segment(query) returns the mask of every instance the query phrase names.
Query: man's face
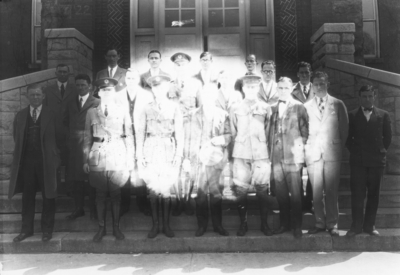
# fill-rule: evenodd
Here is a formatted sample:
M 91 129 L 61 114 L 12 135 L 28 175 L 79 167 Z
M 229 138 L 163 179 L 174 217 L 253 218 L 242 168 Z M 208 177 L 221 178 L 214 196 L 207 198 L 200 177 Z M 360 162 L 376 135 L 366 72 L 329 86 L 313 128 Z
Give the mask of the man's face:
M 109 103 L 114 99 L 114 96 L 116 92 L 115 89 L 115 87 L 105 87 L 100 89 L 98 94 L 101 99 L 102 102 Z
M 371 91 L 365 91 L 361 92 L 360 97 L 360 102 L 361 106 L 365 108 L 369 108 L 373 106 L 375 101 L 376 97 L 373 90 Z
M 257 96 L 260 89 L 260 84 L 258 83 L 244 83 L 243 88 L 243 90 L 245 94 L 245 98 L 249 100 L 253 100 L 257 99 Z
M 326 96 L 329 85 L 329 84 L 324 77 L 320 78 L 314 78 L 312 84 L 312 88 L 315 95 L 321 98 Z
M 166 99 L 167 97 L 167 93 L 169 92 L 170 86 L 170 82 L 166 81 L 164 81 L 160 83 L 160 84 L 152 86 L 152 90 L 155 97 L 159 100 Z
M 263 79 L 265 82 L 275 81 L 275 69 L 273 65 L 269 64 L 265 64 L 262 69 L 262 73 Z
M 279 96 L 279 99 L 287 101 L 291 95 L 292 89 L 292 83 L 291 83 L 287 81 L 282 81 L 277 84 L 277 88 Z
M 186 60 L 183 60 L 181 61 L 173 63 L 175 64 L 175 69 L 177 76 L 184 76 L 188 73 L 187 70 L 187 65 L 190 63 Z
M 309 82 L 310 84 L 311 72 L 308 67 L 300 67 L 298 72 L 297 75 L 299 79 L 301 84 L 306 85 L 308 85 Z
M 160 55 L 157 53 L 151 53 L 148 57 L 148 61 L 150 65 L 151 68 L 155 69 L 159 68 L 161 61 L 162 61 Z
M 206 71 L 211 67 L 212 63 L 212 57 L 210 55 L 207 55 L 203 56 L 200 60 L 200 61 L 202 69 Z
M 117 52 L 116 50 L 109 50 L 105 56 L 105 58 L 107 62 L 108 66 L 111 66 L 109 67 L 113 68 L 117 65 L 120 58 L 120 56 Z
M 257 64 L 258 64 L 255 57 L 253 56 L 248 56 L 245 63 L 246 67 L 249 72 L 253 72 L 256 68 Z
M 59 67 L 57 68 L 55 73 L 59 82 L 64 83 L 68 81 L 69 75 L 69 69 L 66 65 L 65 67 Z
M 40 106 L 42 103 L 45 97 L 45 96 L 41 89 L 39 88 L 35 88 L 37 89 L 32 89 L 28 90 L 27 95 L 28 100 L 30 105 L 35 108 Z
M 127 71 L 125 78 L 125 79 L 127 86 L 130 86 L 139 85 L 140 81 L 140 76 L 138 72 L 132 71 Z
M 77 79 L 79 80 L 76 80 L 75 85 L 78 91 L 80 96 L 84 96 L 89 93 L 90 89 L 90 84 L 88 84 L 86 80 L 81 79 Z

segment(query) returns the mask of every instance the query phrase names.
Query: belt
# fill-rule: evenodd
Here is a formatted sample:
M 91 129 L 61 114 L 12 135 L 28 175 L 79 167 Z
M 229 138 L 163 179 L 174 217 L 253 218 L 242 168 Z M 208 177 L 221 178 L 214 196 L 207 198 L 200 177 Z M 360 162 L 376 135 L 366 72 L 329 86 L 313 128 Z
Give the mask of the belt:
M 97 142 L 101 143 L 105 141 L 105 138 L 93 137 L 93 142 Z M 117 138 L 121 138 L 122 139 L 127 137 L 124 135 L 120 135 L 122 136 L 110 137 L 109 140 Z
M 156 134 L 150 133 L 146 133 L 146 137 L 156 137 L 165 138 L 169 138 L 173 136 L 169 133 L 162 133 Z

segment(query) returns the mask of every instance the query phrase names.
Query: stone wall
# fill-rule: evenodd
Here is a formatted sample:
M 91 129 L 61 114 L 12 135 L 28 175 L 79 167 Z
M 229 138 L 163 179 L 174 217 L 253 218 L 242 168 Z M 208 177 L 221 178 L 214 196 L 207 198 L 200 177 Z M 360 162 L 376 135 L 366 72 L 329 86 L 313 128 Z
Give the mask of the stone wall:
M 311 38 L 311 43 L 313 43 L 313 70 L 324 70 L 329 76 L 330 85 L 329 92 L 332 96 L 343 100 L 348 110 L 352 110 L 359 107 L 358 91 L 362 85 L 369 84 L 374 86 L 378 92 L 375 104 L 376 106 L 389 112 L 392 123 L 393 138 L 392 143 L 388 153 L 387 170 L 387 174 L 400 174 L 400 75 L 393 73 L 372 68 L 361 65 L 354 64 L 354 37 L 355 27 L 353 23 L 333 24 L 328 23 L 322 26 Z

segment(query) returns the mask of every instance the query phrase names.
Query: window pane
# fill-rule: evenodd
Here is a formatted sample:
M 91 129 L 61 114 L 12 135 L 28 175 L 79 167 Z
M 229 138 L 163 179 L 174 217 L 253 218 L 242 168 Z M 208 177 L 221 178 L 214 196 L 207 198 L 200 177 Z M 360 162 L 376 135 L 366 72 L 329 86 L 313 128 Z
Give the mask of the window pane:
M 40 26 L 41 24 L 41 13 L 42 5 L 41 0 L 35 0 L 35 25 Z
M 34 28 L 35 40 L 35 61 L 40 61 L 41 59 L 41 27 L 39 26 Z
M 225 10 L 225 27 L 230 27 L 239 26 L 239 10 L 237 9 L 233 9 L 235 10 Z
M 195 8 L 195 0 L 182 0 L 181 3 L 181 7 L 184 8 Z
M 374 11 L 375 9 L 375 0 L 362 0 L 363 20 L 364 19 L 375 19 Z
M 165 0 L 165 8 L 179 8 L 179 0 Z
M 376 44 L 377 40 L 376 39 L 376 35 L 375 22 L 364 22 L 363 26 L 364 46 L 364 55 L 376 55 Z
M 168 28 L 172 27 L 172 22 L 174 21 L 178 22 L 179 20 L 179 10 L 166 10 L 165 13 L 165 27 Z
M 138 28 L 154 28 L 154 11 L 153 13 L 154 7 L 154 0 L 139 0 L 138 3 Z
M 222 0 L 210 0 L 208 1 L 209 7 L 210 8 L 222 8 Z
M 209 10 L 209 27 L 223 27 L 223 17 L 222 10 Z
M 194 27 L 195 25 L 195 10 L 181 10 L 181 18 L 184 24 L 183 23 L 182 27 Z
M 225 7 L 227 8 L 234 7 L 238 7 L 239 5 L 238 0 L 225 0 Z
M 267 25 L 266 20 L 266 1 L 264 0 L 251 0 L 250 3 L 250 25 L 253 26 L 265 26 Z

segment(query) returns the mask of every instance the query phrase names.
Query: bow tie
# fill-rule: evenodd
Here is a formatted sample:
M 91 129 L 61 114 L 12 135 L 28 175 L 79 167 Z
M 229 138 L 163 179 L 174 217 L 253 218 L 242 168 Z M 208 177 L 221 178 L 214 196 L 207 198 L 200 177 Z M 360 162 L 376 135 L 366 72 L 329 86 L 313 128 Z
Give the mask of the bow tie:
M 286 104 L 286 101 L 284 100 L 279 100 L 278 103 L 282 103 Z
M 373 108 L 374 107 L 369 107 L 371 108 L 364 108 L 364 111 L 372 112 Z

